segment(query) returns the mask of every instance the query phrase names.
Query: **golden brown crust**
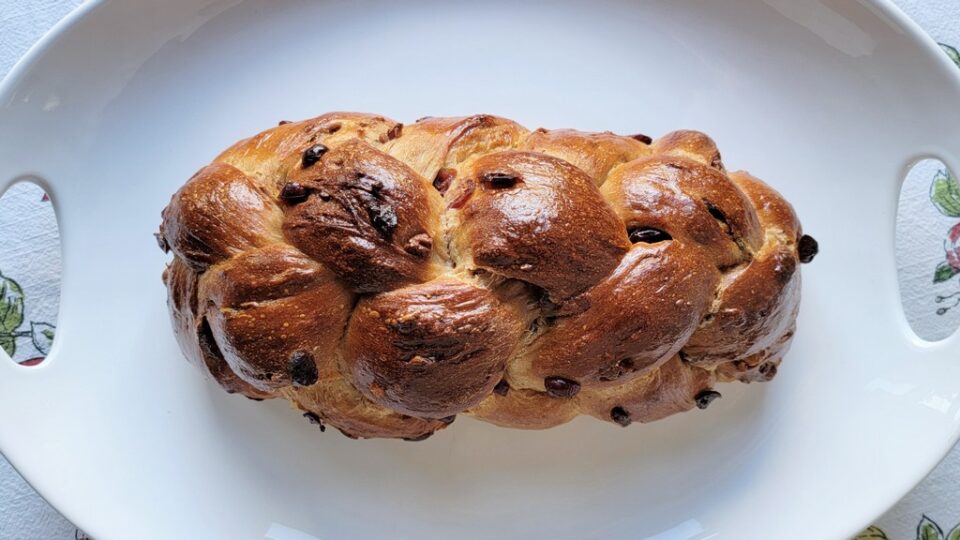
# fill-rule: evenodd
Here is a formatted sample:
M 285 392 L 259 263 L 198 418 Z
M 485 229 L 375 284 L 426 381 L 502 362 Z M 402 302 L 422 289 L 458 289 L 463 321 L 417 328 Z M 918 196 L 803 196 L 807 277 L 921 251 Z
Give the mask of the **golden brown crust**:
M 183 354 L 192 363 L 208 374 L 229 393 L 239 393 L 253 399 L 266 399 L 274 396 L 268 392 L 261 391 L 239 378 L 229 366 L 217 346 L 208 322 L 202 316 L 198 316 L 197 273 L 190 269 L 182 259 L 176 257 L 164 272 L 164 281 L 168 289 L 168 307 L 177 340 Z
M 546 429 L 569 422 L 580 413 L 577 404 L 574 400 L 554 398 L 545 393 L 527 389 L 509 389 L 503 395 L 493 392 L 476 406 L 466 413 L 473 417 L 503 427 L 523 429 Z
M 330 268 L 358 293 L 386 291 L 408 284 L 425 281 L 436 273 L 431 256 L 438 228 L 439 195 L 420 176 L 401 162 L 355 138 L 324 154 L 319 163 L 301 168 L 289 178 L 307 190 L 306 201 L 292 203 L 284 221 L 284 230 L 293 245 Z
M 675 131 L 658 139 L 568 130 L 529 130 L 509 120 L 491 115 L 425 119 L 405 125 L 380 115 L 334 112 L 301 122 L 282 124 L 232 146 L 187 182 L 163 212 L 160 241 L 176 255 L 164 274 L 172 323 L 183 354 L 230 391 L 255 399 L 284 397 L 314 422 L 335 427 L 350 437 L 384 437 L 420 440 L 447 426 L 461 413 L 508 428 L 541 429 L 562 424 L 583 413 L 622 426 L 706 406 L 718 396 L 716 382 L 765 382 L 775 375 L 794 334 L 800 295 L 800 225 L 791 206 L 775 190 L 744 172 L 727 173 L 714 140 L 696 131 Z
M 665 135 L 653 143 L 653 153 L 687 158 L 725 173 L 720 153 L 714 141 L 704 133 L 690 130 L 678 130 Z
M 375 404 L 363 397 L 355 387 L 337 372 L 325 372 L 316 384 L 308 387 L 285 387 L 279 391 L 282 396 L 288 399 L 298 408 L 308 414 L 315 414 L 321 422 L 332 425 L 350 438 L 399 438 L 411 440 L 420 440 L 449 425 L 448 421 L 407 416 Z
M 205 314 L 227 363 L 239 377 L 251 385 L 262 390 L 272 390 L 295 383 L 295 369 L 311 369 L 310 362 L 321 369 L 323 364 L 335 365 L 338 343 L 352 308 L 353 295 L 325 268 L 289 246 L 279 244 L 258 250 L 251 250 L 208 270 L 200 280 L 200 297 L 207 300 Z M 300 361 L 308 365 L 297 367 L 296 354 L 308 354 L 310 358 Z
M 277 191 L 286 182 L 288 173 L 299 168 L 303 152 L 312 145 L 322 143 L 331 147 L 347 141 L 360 140 L 376 146 L 382 146 L 389 138 L 389 133 L 397 131 L 398 122 L 378 115 L 343 112 L 331 112 L 306 121 L 285 123 L 238 142 L 219 155 L 214 161 L 229 164 L 245 172 L 259 183 L 263 189 L 270 193 Z
M 248 176 L 230 165 L 214 163 L 200 170 L 174 195 L 169 206 L 163 212 L 162 234 L 168 246 L 194 270 L 204 270 L 210 265 L 227 259 L 248 249 L 261 246 L 280 240 L 276 226 L 282 218 L 280 210 Z
M 713 258 L 718 268 L 730 268 L 745 262 L 763 242 L 763 234 L 755 209 L 743 193 L 723 173 L 685 157 L 659 156 L 636 160 L 615 170 L 601 189 L 606 198 L 630 229 L 650 227 L 665 231 L 674 238 L 690 243 L 697 244 Z
M 486 154 L 516 148 L 527 135 L 526 129 L 512 121 L 491 115 L 476 115 L 468 117 L 448 118 L 424 118 L 411 125 L 405 126 L 403 135 L 388 143 L 387 152 L 408 165 L 422 176 L 432 182 L 441 168 L 456 169 L 464 162 Z
M 697 397 L 712 387 L 714 378 L 710 371 L 687 365 L 677 357 L 673 357 L 657 369 L 642 377 L 626 382 L 622 387 L 587 390 L 577 398 L 582 411 L 599 419 L 618 423 L 622 425 L 634 422 L 646 423 L 662 419 L 674 414 L 690 410 L 697 406 Z
M 800 298 L 800 276 L 796 245 L 801 233 L 800 225 L 792 206 L 774 190 L 745 172 L 731 174 L 731 179 L 746 195 L 756 209 L 765 232 L 764 243 L 753 260 L 747 265 L 728 272 L 711 309 L 698 330 L 682 350 L 688 360 L 702 366 L 718 366 L 718 372 L 724 380 L 738 379 L 744 382 L 760 381 L 772 379 L 794 333 Z
M 345 339 L 344 361 L 362 393 L 373 401 L 402 413 L 424 417 L 441 418 L 457 414 L 479 403 L 502 377 L 506 361 L 514 353 L 524 329 L 523 319 L 508 306 L 502 303 L 487 289 L 453 279 L 441 279 L 373 296 L 360 302 L 354 312 Z
M 629 246 L 625 228 L 603 199 L 589 176 L 567 162 L 541 154 L 526 152 L 505 151 L 478 158 L 461 178 L 456 179 L 447 198 L 457 224 L 453 231 L 453 242 L 461 264 L 530 283 L 544 289 L 555 302 L 585 290 L 613 270 Z
M 568 129 L 552 130 L 538 129 L 531 133 L 520 147 L 520 149 L 549 155 L 563 160 L 575 166 L 589 175 L 597 185 L 603 184 L 609 172 L 616 166 L 651 154 L 650 146 L 634 138 L 619 136 L 610 132 L 598 133 L 589 133 Z
M 532 360 L 529 366 L 519 362 L 514 364 L 518 369 L 510 371 L 512 379 L 536 384 L 535 388 L 542 388 L 544 378 L 557 376 L 576 381 L 585 388 L 596 385 L 618 385 L 649 372 L 677 353 L 697 327 L 703 312 L 711 304 L 719 275 L 702 252 L 674 241 L 665 241 L 654 244 L 637 244 L 608 277 L 574 301 L 587 307 L 574 315 L 559 317 L 539 336 L 531 349 Z

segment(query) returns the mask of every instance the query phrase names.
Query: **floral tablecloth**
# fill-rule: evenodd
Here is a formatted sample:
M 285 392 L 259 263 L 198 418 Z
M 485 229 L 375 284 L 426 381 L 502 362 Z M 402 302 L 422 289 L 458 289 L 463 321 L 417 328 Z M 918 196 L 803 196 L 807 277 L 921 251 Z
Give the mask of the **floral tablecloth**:
M 942 339 L 960 326 L 960 184 L 939 162 L 922 162 L 912 172 L 902 193 L 897 237 L 901 284 L 908 318 L 920 335 L 929 339 Z M 0 200 L 0 347 L 16 361 L 30 366 L 42 362 L 55 336 L 60 264 L 57 231 L 51 206 L 45 194 L 30 183 L 14 186 Z M 960 540 L 960 450 L 959 446 L 910 494 L 857 538 L 864 540 Z M 87 537 L 46 504 L 0 456 L 0 540 L 64 540 Z M 0 76 L 5 75 L 20 56 L 51 26 L 81 2 L 77 0 L 0 0 Z M 960 0 L 894 0 L 942 45 L 944 50 L 960 66 L 960 21 Z

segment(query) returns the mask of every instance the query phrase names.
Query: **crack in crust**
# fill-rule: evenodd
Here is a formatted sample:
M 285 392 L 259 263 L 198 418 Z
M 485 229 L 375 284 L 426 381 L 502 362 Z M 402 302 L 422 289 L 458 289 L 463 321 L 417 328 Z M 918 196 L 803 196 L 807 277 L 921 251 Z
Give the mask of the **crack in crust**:
M 711 404 L 717 382 L 772 380 L 794 334 L 800 294 L 797 243 L 803 233 L 792 207 L 770 187 L 744 172 L 727 173 L 713 140 L 698 131 L 676 131 L 659 138 L 527 128 L 494 115 L 422 119 L 407 125 L 372 114 L 330 113 L 304 122 L 287 122 L 232 146 L 187 182 L 164 211 L 158 243 L 175 254 L 164 275 L 172 323 L 183 353 L 227 389 L 253 399 L 284 398 L 321 426 L 332 425 L 351 438 L 387 437 L 421 441 L 463 413 L 507 428 L 540 429 L 562 424 L 583 413 L 622 427 Z

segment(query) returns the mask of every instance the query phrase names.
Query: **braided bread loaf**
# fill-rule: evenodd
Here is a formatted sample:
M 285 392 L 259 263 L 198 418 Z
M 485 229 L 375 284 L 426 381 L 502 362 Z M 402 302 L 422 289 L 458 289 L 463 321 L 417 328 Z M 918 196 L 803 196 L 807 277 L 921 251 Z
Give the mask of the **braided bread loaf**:
M 715 382 L 771 380 L 793 335 L 800 294 L 798 264 L 817 253 L 814 239 L 802 235 L 792 207 L 767 185 L 745 173 L 726 173 L 714 142 L 701 132 L 677 131 L 653 142 L 648 137 L 540 129 L 532 132 L 509 120 L 487 115 L 459 118 L 425 118 L 408 127 L 381 116 L 333 112 L 304 122 L 285 123 L 236 144 L 191 178 L 164 209 L 159 243 L 176 255 L 164 274 L 173 326 L 183 352 L 228 390 L 255 399 L 285 397 L 317 424 L 334 426 L 350 437 L 388 437 L 420 440 L 447 426 L 459 412 L 506 427 L 549 428 L 583 413 L 625 426 L 708 405 L 716 397 Z

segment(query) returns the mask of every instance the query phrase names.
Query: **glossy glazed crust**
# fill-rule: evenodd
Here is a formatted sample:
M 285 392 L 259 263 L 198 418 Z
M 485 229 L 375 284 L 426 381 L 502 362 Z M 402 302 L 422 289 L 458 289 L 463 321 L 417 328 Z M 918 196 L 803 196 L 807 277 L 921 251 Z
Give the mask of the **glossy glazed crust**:
M 590 177 L 568 162 L 542 154 L 527 152 L 505 151 L 476 158 L 453 182 L 450 193 L 451 220 L 454 224 L 451 231 L 453 253 L 458 255 L 458 264 L 486 270 L 498 275 L 530 283 L 543 289 L 552 301 L 561 302 L 595 284 L 614 269 L 629 247 L 626 229 L 604 200 Z M 515 183 L 508 187 L 491 182 L 490 178 L 503 178 Z
M 447 426 L 459 412 L 505 427 L 542 430 L 585 414 L 620 425 L 650 421 L 711 403 L 715 383 L 772 379 L 795 331 L 800 292 L 798 246 L 801 228 L 791 206 L 769 186 L 745 173 L 727 173 L 713 140 L 696 131 L 676 131 L 660 138 L 526 128 L 500 117 L 426 118 L 409 125 L 371 114 L 331 113 L 307 121 L 282 124 L 232 146 L 187 182 L 164 209 L 159 242 L 176 255 L 164 274 L 172 323 L 183 353 L 228 390 L 256 399 L 285 398 L 314 422 L 331 425 L 352 437 L 386 437 L 420 440 Z
M 440 198 L 436 191 L 413 170 L 398 160 L 356 138 L 330 150 L 319 163 L 309 167 L 295 166 L 288 178 L 314 195 L 299 203 L 289 204 L 283 230 L 294 246 L 333 270 L 358 293 L 371 293 L 387 291 L 406 285 L 425 281 L 439 272 L 430 256 L 439 222 Z
M 422 417 L 441 418 L 457 414 L 479 403 L 503 377 L 507 360 L 515 353 L 525 328 L 522 316 L 514 307 L 499 300 L 489 289 L 458 279 L 444 278 L 365 298 L 356 307 L 348 328 L 344 345 L 344 363 L 361 392 L 372 401 L 403 413 Z

